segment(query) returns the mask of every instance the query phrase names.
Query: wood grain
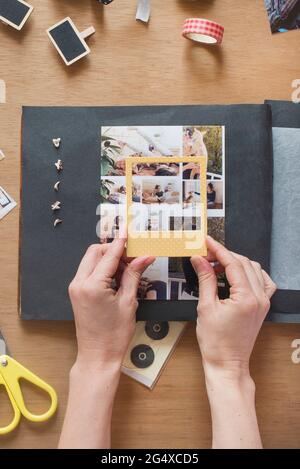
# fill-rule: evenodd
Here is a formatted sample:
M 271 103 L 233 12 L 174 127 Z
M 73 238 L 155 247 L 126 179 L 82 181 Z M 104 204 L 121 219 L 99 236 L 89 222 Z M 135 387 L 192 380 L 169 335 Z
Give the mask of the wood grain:
M 0 184 L 19 202 L 21 105 L 107 105 L 130 104 L 260 103 L 266 98 L 290 99 L 292 79 L 299 78 L 299 31 L 271 36 L 262 0 L 201 0 L 152 0 L 152 17 L 149 26 L 134 21 L 136 1 L 116 0 L 107 7 L 100 6 L 96 0 L 30 0 L 36 9 L 21 33 L 0 24 L 0 77 L 7 83 L 7 104 L 0 104 L 0 145 L 7 157 L 0 165 Z M 183 448 L 210 447 L 210 418 L 199 354 L 193 325 L 189 326 L 156 387 L 151 393 L 127 377 L 122 377 L 114 411 L 113 426 L 113 447 L 165 448 L 174 447 Z M 0 440 L 0 448 L 51 448 L 56 446 L 66 405 L 69 370 L 75 358 L 76 344 L 73 323 L 24 323 L 18 319 L 17 302 L 18 268 L 18 208 L 0 222 L 0 325 L 16 358 L 53 385 L 58 391 L 60 406 L 56 418 L 44 425 L 32 425 L 23 420 L 16 432 Z M 300 326 L 265 324 L 256 345 L 252 363 L 253 375 L 257 384 L 257 409 L 265 447 L 299 447 L 300 429 L 300 366 L 291 363 L 291 341 L 300 337 Z M 94 24 L 97 33 L 88 41 L 93 52 L 86 58 L 67 69 L 46 36 L 45 30 L 68 14 L 80 30 Z M 218 21 L 226 28 L 222 47 L 203 47 L 181 38 L 181 30 L 184 19 L 191 16 L 205 17 Z M 40 396 L 33 394 L 28 403 L 35 408 L 41 405 Z M 1 400 L 0 417 L 8 419 L 9 411 L 4 410 Z

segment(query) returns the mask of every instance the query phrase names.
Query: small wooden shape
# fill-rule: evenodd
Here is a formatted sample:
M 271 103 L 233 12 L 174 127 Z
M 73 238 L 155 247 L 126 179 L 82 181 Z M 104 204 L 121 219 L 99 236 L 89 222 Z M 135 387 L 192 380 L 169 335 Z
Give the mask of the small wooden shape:
M 14 28 L 14 29 L 21 30 L 34 9 L 35 8 L 23 0 L 0 0 L 0 20 L 4 23 Z
M 57 202 L 54 202 L 51 206 L 52 211 L 56 211 L 61 209 L 61 202 L 59 201 L 55 201 Z
M 92 26 L 81 32 L 79 32 L 72 20 L 68 16 L 58 23 L 54 25 L 47 30 L 47 34 L 67 66 L 68 66 L 79 60 L 89 54 L 90 50 L 85 41 L 86 38 L 95 33 L 95 29 Z
M 61 140 L 61 138 L 54 138 L 52 141 L 54 146 L 57 148 L 61 147 L 60 146 Z
M 58 159 L 56 163 L 54 163 L 55 166 L 58 172 L 62 171 L 63 169 L 63 164 L 61 159 Z
M 56 219 L 55 220 L 53 224 L 54 226 L 55 227 L 63 222 L 62 221 L 62 220 L 58 218 Z
M 59 190 L 60 181 L 57 181 L 54 185 L 54 189 L 57 193 Z

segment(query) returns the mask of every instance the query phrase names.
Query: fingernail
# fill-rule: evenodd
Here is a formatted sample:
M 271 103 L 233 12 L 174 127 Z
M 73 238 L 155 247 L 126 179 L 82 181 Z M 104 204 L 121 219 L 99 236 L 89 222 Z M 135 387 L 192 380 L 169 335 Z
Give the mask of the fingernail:
M 127 239 L 127 230 L 124 226 L 121 230 L 120 228 L 119 235 L 119 239 Z
M 149 260 L 149 261 L 151 260 L 155 260 L 155 257 L 154 256 L 146 255 L 144 256 L 143 256 L 140 258 L 144 261 Z
M 154 262 L 156 258 L 153 256 L 146 255 L 139 258 L 139 259 L 141 263 L 149 263 L 149 264 Z

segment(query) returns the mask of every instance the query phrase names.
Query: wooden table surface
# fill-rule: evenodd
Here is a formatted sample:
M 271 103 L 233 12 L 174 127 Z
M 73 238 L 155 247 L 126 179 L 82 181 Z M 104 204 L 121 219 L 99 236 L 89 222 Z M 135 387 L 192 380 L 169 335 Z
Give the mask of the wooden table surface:
M 149 26 L 134 21 L 136 0 L 116 0 L 105 8 L 95 0 L 29 0 L 36 9 L 21 33 L 0 24 L 0 78 L 7 82 L 7 104 L 0 104 L 0 146 L 7 158 L 0 162 L 0 184 L 19 202 L 21 105 L 90 105 L 232 103 L 261 103 L 266 98 L 290 100 L 292 79 L 299 78 L 299 54 L 300 32 L 296 31 L 272 36 L 262 0 L 152 0 L 152 16 Z M 210 417 L 199 353 L 191 323 L 152 393 L 127 377 L 122 377 L 113 416 L 113 448 L 186 448 L 209 447 L 211 439 Z M 0 439 L 0 448 L 52 448 L 57 444 L 66 404 L 68 387 L 68 372 L 75 358 L 76 344 L 73 323 L 21 322 L 17 311 L 19 213 L 16 209 L 0 222 L 0 325 L 16 358 L 53 385 L 58 392 L 60 407 L 55 418 L 43 425 L 32 425 L 24 421 L 12 435 Z M 264 324 L 253 354 L 252 368 L 257 387 L 257 411 L 265 447 L 296 448 L 300 440 L 300 366 L 291 362 L 291 341 L 300 337 L 300 325 Z M 92 24 L 97 32 L 89 41 L 92 54 L 70 68 L 66 67 L 45 34 L 45 29 L 69 15 L 81 31 Z M 183 19 L 194 16 L 212 18 L 226 26 L 222 47 L 203 47 L 181 38 Z M 30 409 L 40 409 L 43 401 L 40 395 L 26 388 Z M 0 393 L 0 422 L 8 421 L 9 411 L 4 404 L 4 393 Z

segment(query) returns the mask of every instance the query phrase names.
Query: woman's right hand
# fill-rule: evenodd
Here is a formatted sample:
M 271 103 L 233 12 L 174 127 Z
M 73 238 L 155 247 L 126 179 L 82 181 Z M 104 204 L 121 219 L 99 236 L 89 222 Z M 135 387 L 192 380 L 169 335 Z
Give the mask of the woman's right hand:
M 270 306 L 270 299 L 276 289 L 275 284 L 259 264 L 228 250 L 208 236 L 207 243 L 209 254 L 207 258 L 197 257 L 192 257 L 192 263 L 199 278 L 199 296 L 197 330 L 197 335 L 202 355 L 207 391 L 210 405 L 212 421 L 212 448 L 233 448 L 238 449 L 262 447 L 255 407 L 255 385 L 250 375 L 249 368 L 249 360 L 256 339 Z M 216 272 L 209 262 L 218 261 L 217 271 L 225 271 L 230 287 L 230 298 L 223 300 L 218 299 L 217 280 Z
M 276 289 L 276 285 L 258 263 L 228 250 L 222 245 L 208 236 L 207 245 L 209 253 L 207 258 L 197 256 L 193 257 L 191 261 L 199 279 L 199 294 L 197 336 L 203 359 L 204 369 L 222 370 L 227 373 L 249 372 L 249 361 L 257 336 L 270 307 L 270 300 Z M 217 292 L 217 276 L 210 262 L 218 262 L 217 269 L 225 271 L 227 279 L 230 285 L 230 298 L 223 300 L 219 300 Z

